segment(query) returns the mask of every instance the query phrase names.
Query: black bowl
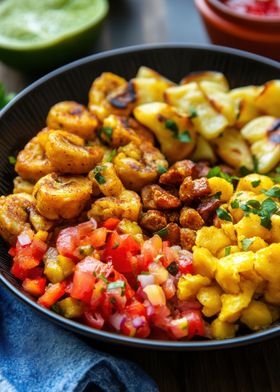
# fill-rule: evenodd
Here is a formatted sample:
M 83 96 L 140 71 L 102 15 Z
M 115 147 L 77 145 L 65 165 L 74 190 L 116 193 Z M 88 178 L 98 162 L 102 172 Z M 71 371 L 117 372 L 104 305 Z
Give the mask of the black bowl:
M 50 107 L 58 101 L 67 100 L 75 100 L 86 104 L 88 93 L 92 80 L 105 71 L 111 71 L 128 79 L 134 76 L 139 66 L 145 65 L 155 69 L 173 81 L 178 81 L 189 72 L 203 70 L 210 70 L 223 72 L 229 80 L 231 87 L 236 87 L 251 84 L 261 84 L 268 80 L 280 78 L 280 63 L 254 55 L 232 49 L 181 44 L 162 44 L 164 45 L 142 46 L 116 50 L 87 57 L 60 68 L 37 81 L 20 93 L 0 114 L 0 194 L 6 194 L 11 191 L 14 172 L 8 162 L 8 157 L 15 154 L 28 140 L 44 126 L 47 113 Z M 180 350 L 201 350 L 223 348 L 247 344 L 263 340 L 280 334 L 280 325 L 274 325 L 265 330 L 237 337 L 232 339 L 216 341 L 197 340 L 180 342 L 137 339 L 102 331 L 96 330 L 71 320 L 65 318 L 40 306 L 29 296 L 25 293 L 18 282 L 10 273 L 10 259 L 7 253 L 8 247 L 1 241 L 0 246 L 0 281 L 22 301 L 52 321 L 68 329 L 95 339 L 138 347 L 159 349 Z

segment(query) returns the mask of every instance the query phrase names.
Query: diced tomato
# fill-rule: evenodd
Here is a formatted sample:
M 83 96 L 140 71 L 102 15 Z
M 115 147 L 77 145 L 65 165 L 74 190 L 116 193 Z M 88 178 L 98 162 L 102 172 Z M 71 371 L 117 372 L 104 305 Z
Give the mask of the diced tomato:
M 95 221 L 94 223 L 90 220 L 91 221 L 84 222 L 76 226 L 77 232 L 77 236 L 78 234 L 79 239 L 82 239 L 86 237 L 91 235 L 91 234 L 97 227 L 97 225 Z
M 118 271 L 122 273 L 126 273 L 133 272 L 133 268 L 131 258 L 135 255 L 140 252 L 140 245 L 136 242 L 132 236 L 124 234 L 120 235 L 115 231 L 111 233 L 107 242 L 103 256 L 103 260 L 108 261 L 112 261 L 114 268 Z
M 94 285 L 91 297 L 90 304 L 90 305 L 92 309 L 96 309 L 102 302 L 105 296 L 105 291 L 107 287 L 107 285 L 102 279 L 98 279 L 96 283 Z
M 161 253 L 162 251 L 162 242 L 161 238 L 157 235 L 154 235 L 152 238 L 144 242 L 142 249 L 142 253 L 144 256 L 144 264 L 147 265 L 154 261 L 155 257 Z
M 42 296 L 44 294 L 45 290 L 46 282 L 46 278 L 39 278 L 31 279 L 27 278 L 23 281 L 22 285 L 24 289 L 25 290 L 32 295 L 33 295 L 36 297 Z
M 10 256 L 14 257 L 16 254 L 16 247 L 11 247 L 8 252 Z
M 76 271 L 81 271 L 90 273 L 92 275 L 96 275 L 97 277 L 100 275 L 104 275 L 104 277 L 108 278 L 112 273 L 113 275 L 114 269 L 112 263 L 108 262 L 107 264 L 102 262 L 99 260 L 91 256 L 88 256 L 76 265 Z
M 107 233 L 107 229 L 105 227 L 101 227 L 101 228 L 96 229 L 89 235 L 90 236 L 83 241 L 85 241 L 87 242 L 95 248 L 99 248 L 105 245 Z
M 77 227 L 68 227 L 70 228 L 63 229 L 59 234 L 56 242 L 56 246 L 59 253 L 60 254 L 66 257 L 73 258 L 73 254 L 75 250 L 78 246 L 79 244 L 79 240 Z
M 28 278 L 33 279 L 41 278 L 43 274 L 44 269 L 40 267 L 36 267 L 28 271 Z
M 140 302 L 136 300 L 134 300 L 131 304 L 126 306 L 125 310 L 127 315 L 131 317 L 132 318 L 139 316 L 146 316 L 146 309 L 144 305 Z
M 166 297 L 166 299 L 171 299 L 176 293 L 176 289 L 173 280 L 170 278 L 169 278 L 162 284 L 162 288 Z
M 109 230 L 115 230 L 118 225 L 120 221 L 119 219 L 115 218 L 111 218 L 107 219 L 103 224 L 103 228 L 104 227 Z
M 65 283 L 63 282 L 59 282 L 61 283 L 52 284 L 47 288 L 44 294 L 40 297 L 39 296 L 38 302 L 39 304 L 48 308 L 50 307 L 62 297 L 65 293 Z
M 189 251 L 190 255 L 185 254 L 181 254 L 178 261 L 179 267 L 179 271 L 180 269 L 181 273 L 185 274 L 189 273 L 192 274 L 193 272 L 192 254 Z
M 137 331 L 133 324 L 133 322 L 130 318 L 126 318 L 123 322 L 121 326 L 121 332 L 125 335 L 130 337 L 134 337 L 135 336 Z
M 39 260 L 42 260 L 43 257 L 46 252 L 48 247 L 47 244 L 39 239 L 34 238 L 31 243 L 30 246 L 30 247 L 33 257 Z
M 201 312 L 197 310 L 188 310 L 190 311 L 183 312 L 184 317 L 186 317 L 188 321 L 188 337 L 190 340 L 193 336 L 197 335 L 200 336 L 204 336 L 204 325 L 202 317 Z
M 102 329 L 102 328 L 104 324 L 104 320 L 100 313 L 92 313 L 94 312 L 86 311 L 88 312 L 84 312 L 84 317 L 87 324 L 92 327 L 96 329 Z
M 172 262 L 178 262 L 179 257 L 178 253 L 167 245 L 166 246 L 166 242 L 164 240 L 163 247 L 163 254 L 164 256 L 162 260 L 161 260 L 164 266 L 164 267 L 168 267 Z
M 18 258 L 16 257 L 15 256 L 11 270 L 11 273 L 17 278 L 21 280 L 23 280 L 27 277 L 28 273 L 28 270 L 23 268 L 22 267 L 19 262 Z
M 80 271 L 78 270 L 79 271 L 75 271 L 73 278 L 73 286 L 71 291 L 71 295 L 73 298 L 81 300 L 87 303 L 89 303 L 91 298 L 93 287 L 95 282 L 95 278 L 92 273 Z

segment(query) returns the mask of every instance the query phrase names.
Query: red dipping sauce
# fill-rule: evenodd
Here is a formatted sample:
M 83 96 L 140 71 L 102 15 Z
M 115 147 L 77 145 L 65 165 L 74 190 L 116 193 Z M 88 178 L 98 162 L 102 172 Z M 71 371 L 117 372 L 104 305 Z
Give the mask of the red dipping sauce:
M 224 4 L 234 11 L 244 15 L 248 14 L 258 16 L 280 16 L 280 0 L 222 0 L 223 5 Z

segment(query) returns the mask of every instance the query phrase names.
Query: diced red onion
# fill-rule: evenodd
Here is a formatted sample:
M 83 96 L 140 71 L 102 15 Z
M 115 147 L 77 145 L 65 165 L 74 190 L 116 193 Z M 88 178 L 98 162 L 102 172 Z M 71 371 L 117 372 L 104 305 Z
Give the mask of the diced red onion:
M 153 305 L 150 304 L 149 301 L 144 301 L 147 302 L 146 309 L 147 317 L 150 317 L 154 315 L 155 311 Z
M 139 328 L 144 326 L 145 324 L 146 319 L 145 318 L 144 316 L 139 316 L 133 319 L 133 325 L 135 328 Z
M 109 319 L 110 324 L 118 331 L 120 331 L 122 325 L 126 318 L 125 314 L 115 313 Z
M 154 284 L 154 276 L 150 274 L 148 275 L 144 275 L 143 273 L 142 275 L 138 275 L 138 277 L 137 278 L 140 283 L 142 288 L 145 288 L 146 286 Z
M 22 233 L 18 236 L 18 240 L 21 246 L 23 246 L 27 245 L 31 243 L 31 240 L 28 234 L 24 233 Z

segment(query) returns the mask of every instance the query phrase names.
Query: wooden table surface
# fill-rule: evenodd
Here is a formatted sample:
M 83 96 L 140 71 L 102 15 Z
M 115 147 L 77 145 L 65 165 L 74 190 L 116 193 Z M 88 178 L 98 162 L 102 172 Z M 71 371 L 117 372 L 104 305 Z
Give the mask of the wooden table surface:
M 254 392 L 276 392 L 280 391 L 280 338 L 246 347 L 219 351 L 197 352 L 165 352 L 147 351 L 139 349 L 98 344 L 98 347 L 114 354 L 122 356 L 136 362 L 146 370 L 158 383 L 160 391 L 167 392 L 187 391 L 192 392 Z M 208 39 L 194 6 L 192 0 L 110 0 L 111 12 L 103 28 L 100 39 L 92 51 L 98 51 L 144 43 L 163 42 L 184 42 L 207 43 Z M 9 91 L 18 91 L 31 82 L 35 78 L 20 73 L 0 64 L 0 80 L 4 81 Z

